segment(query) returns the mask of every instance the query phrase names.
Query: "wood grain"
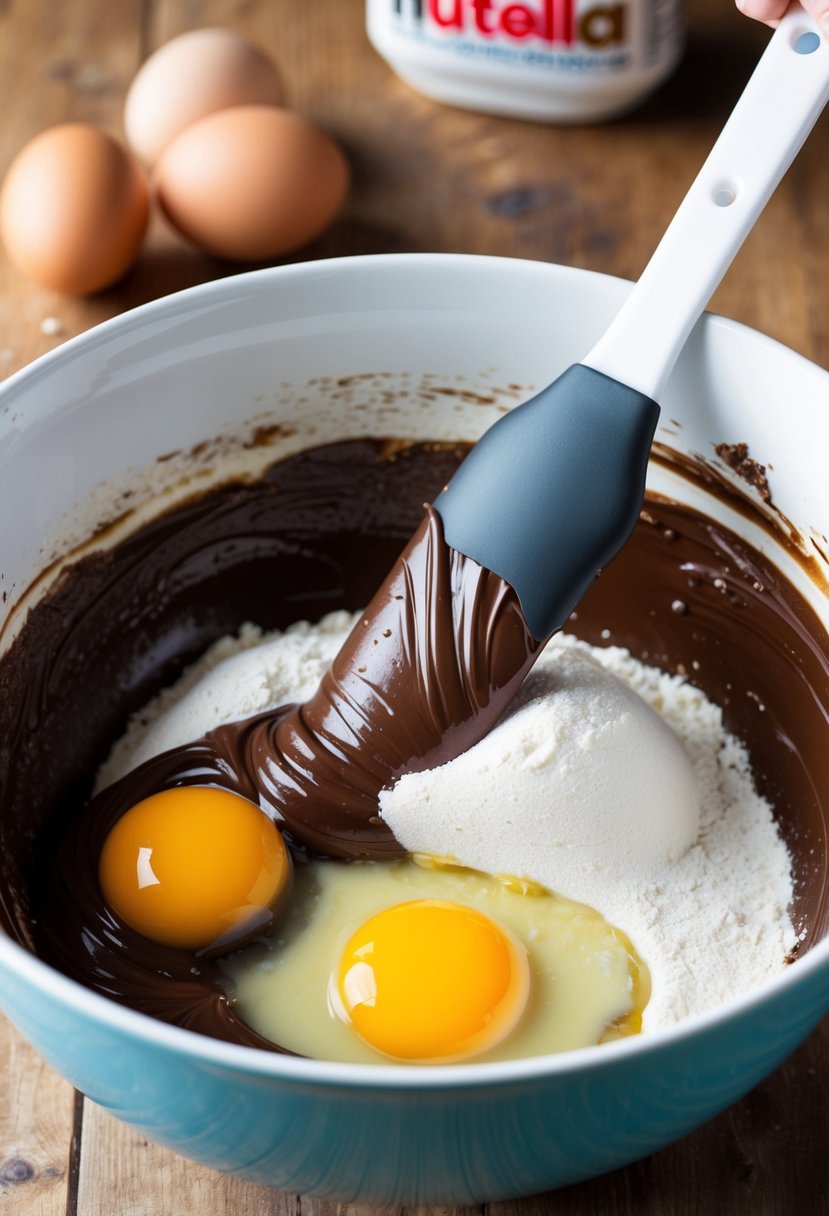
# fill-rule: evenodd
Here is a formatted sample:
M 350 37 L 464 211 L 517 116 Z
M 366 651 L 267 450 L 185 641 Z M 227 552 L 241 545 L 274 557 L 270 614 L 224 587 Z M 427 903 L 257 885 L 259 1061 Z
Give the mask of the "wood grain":
M 123 96 L 132 74 L 148 51 L 179 32 L 201 25 L 227 25 L 264 43 L 283 65 L 292 104 L 341 140 L 353 167 L 354 185 L 346 213 L 322 239 L 290 260 L 393 251 L 441 250 L 544 259 L 632 278 L 638 275 L 749 75 L 767 33 L 738 15 L 729 0 L 691 0 L 689 52 L 674 78 L 633 116 L 605 126 L 572 128 L 525 124 L 436 106 L 401 84 L 367 45 L 360 0 L 120 0 L 116 5 L 93 0 L 20 0 L 0 5 L 0 172 L 27 138 L 52 123 L 81 118 L 120 133 Z M 22 1216 L 164 1216 L 185 1211 L 215 1216 L 368 1216 L 369 1208 L 326 1204 L 262 1189 L 194 1165 L 148 1142 L 72 1092 L 0 1019 L 0 1073 L 6 1084 L 0 1113 L 0 1208 Z M 829 1212 L 829 1025 L 824 1025 L 781 1070 L 732 1109 L 673 1147 L 605 1178 L 518 1202 L 489 1205 L 489 1216 L 817 1216 Z M 758 328 L 822 364 L 829 364 L 829 122 L 824 116 L 714 299 L 713 308 Z M 87 300 L 69 300 L 28 284 L 0 256 L 0 375 L 7 374 L 77 332 L 148 299 L 240 269 L 196 253 L 156 216 L 140 262 L 121 283 Z M 476 1209 L 437 1209 L 438 1216 L 481 1216 Z M 389 1208 L 388 1216 L 414 1216 L 416 1209 Z M 43 321 L 54 318 L 60 332 L 44 332 Z
M 82 1147 L 77 1196 L 77 1216 L 113 1216 L 113 1198 L 117 1196 L 118 1216 L 157 1216 L 182 1210 L 185 1202 L 193 1216 L 281 1216 L 296 1208 L 294 1199 L 196 1165 L 149 1142 L 133 1129 L 117 1122 L 96 1105 L 87 1101 L 85 1105 Z
M 71 1169 L 71 1150 L 75 1096 L 71 1086 L 51 1070 L 5 1020 L 0 1019 L 0 1076 L 4 1080 L 3 1100 L 0 1104 L 0 1212 L 6 1204 L 13 1205 L 16 1216 L 62 1216 L 66 1209 Z

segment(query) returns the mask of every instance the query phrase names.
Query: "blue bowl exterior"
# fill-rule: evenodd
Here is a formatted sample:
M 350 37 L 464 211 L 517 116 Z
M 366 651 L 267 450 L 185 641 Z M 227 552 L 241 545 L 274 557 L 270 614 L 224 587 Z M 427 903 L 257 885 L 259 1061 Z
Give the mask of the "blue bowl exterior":
M 72 1007 L 0 967 L 2 1004 L 7 1014 L 42 1055 L 84 1093 L 152 1139 L 188 1157 L 260 1183 L 336 1201 L 425 1204 L 474 1203 L 529 1194 L 562 1186 L 624 1165 L 674 1141 L 736 1100 L 780 1063 L 815 1026 L 829 1005 L 829 969 L 822 967 L 758 1003 L 689 1033 L 648 1042 L 646 1051 L 599 1050 L 591 1066 L 554 1069 L 532 1077 L 474 1080 L 412 1088 L 389 1085 L 378 1070 L 377 1082 L 358 1086 L 335 1079 L 280 1078 L 199 1058 Z

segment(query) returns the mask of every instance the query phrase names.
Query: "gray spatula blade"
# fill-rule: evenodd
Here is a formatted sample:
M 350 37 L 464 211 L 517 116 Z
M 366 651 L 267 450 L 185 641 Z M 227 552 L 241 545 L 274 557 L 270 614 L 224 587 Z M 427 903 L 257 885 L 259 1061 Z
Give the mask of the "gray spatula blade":
M 515 590 L 534 638 L 543 640 L 560 628 L 597 574 L 623 546 L 635 526 L 642 503 L 649 452 L 660 408 L 652 399 L 594 369 L 575 364 L 536 397 L 512 410 L 485 433 L 435 502 L 448 544 L 505 579 Z

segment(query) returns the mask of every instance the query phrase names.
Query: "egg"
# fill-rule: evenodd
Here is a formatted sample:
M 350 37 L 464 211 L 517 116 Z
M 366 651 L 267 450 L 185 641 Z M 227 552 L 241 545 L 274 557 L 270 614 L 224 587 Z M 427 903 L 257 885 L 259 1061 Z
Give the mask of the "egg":
M 264 1036 L 293 1052 L 313 1058 L 379 1065 L 394 1061 L 408 1065 L 513 1059 L 578 1048 L 637 1033 L 650 992 L 649 972 L 625 934 L 593 909 L 561 897 L 528 881 L 483 874 L 441 860 L 409 857 L 393 862 L 347 862 L 317 859 L 298 864 L 289 908 L 271 938 L 220 959 L 236 1014 Z
M 145 175 L 136 159 L 111 136 L 87 124 L 74 123 L 57 126 L 44 131 L 24 146 L 8 169 L 0 196 L 0 234 L 10 258 L 24 274 L 43 286 L 68 294 L 81 295 L 95 292 L 119 279 L 135 259 L 145 232 L 149 213 L 149 193 Z
M 256 104 L 278 106 L 284 103 L 285 92 L 278 68 L 264 50 L 235 32 L 219 28 L 204 28 L 182 34 L 163 45 L 146 60 L 134 78 L 126 98 L 124 114 L 124 125 L 128 143 L 135 153 L 149 165 L 154 164 L 164 149 L 182 130 L 210 114 L 236 106 Z
M 184 130 L 167 148 L 158 162 L 156 180 L 160 204 L 173 225 L 196 245 L 220 257 L 239 260 L 262 260 L 279 256 L 310 242 L 330 224 L 345 202 L 349 181 L 348 165 L 340 148 L 325 134 L 292 112 L 264 106 L 240 106 L 207 117 Z
M 187 785 L 150 796 L 126 811 L 117 821 L 106 838 L 99 862 L 99 881 L 105 900 L 123 921 L 145 937 L 164 945 L 197 951 L 230 949 L 270 927 L 275 912 L 289 891 L 292 874 L 291 858 L 276 826 L 257 805 L 231 791 Z
M 480 911 L 450 900 L 413 900 L 380 911 L 359 927 L 344 949 L 331 990 L 333 1007 L 371 1047 L 396 1060 L 449 1063 L 472 1056 L 497 1045 L 514 1028 L 526 1006 L 530 983 L 526 949 L 508 931 Z

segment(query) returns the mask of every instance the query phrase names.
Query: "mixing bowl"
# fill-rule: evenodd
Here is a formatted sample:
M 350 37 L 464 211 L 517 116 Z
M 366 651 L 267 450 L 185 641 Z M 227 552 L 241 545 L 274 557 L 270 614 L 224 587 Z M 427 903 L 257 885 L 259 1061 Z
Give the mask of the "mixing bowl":
M 58 567 L 52 563 L 129 505 L 173 500 L 186 470 L 206 486 L 220 461 L 237 470 L 324 439 L 362 434 L 473 439 L 505 408 L 543 385 L 589 349 L 624 297 L 629 284 L 596 274 L 532 262 L 440 255 L 348 259 L 268 270 L 211 283 L 137 309 L 74 339 L 7 381 L 0 392 L 0 554 L 7 647 L 27 603 L 23 591 L 42 575 L 30 596 L 41 595 Z M 156 1141 L 209 1165 L 285 1189 L 343 1201 L 427 1203 L 478 1202 L 546 1190 L 618 1167 L 680 1137 L 745 1093 L 794 1049 L 829 1007 L 829 939 L 822 939 L 776 977 L 715 1011 L 662 1031 L 552 1057 L 459 1067 L 371 1068 L 287 1058 L 200 1037 L 118 1007 L 57 973 L 8 936 L 0 935 L 0 1005 L 46 1060 L 88 1096 Z M 713 443 L 743 443 L 770 463 L 775 507 L 815 544 L 811 562 L 800 561 L 746 514 L 662 465 L 652 468 L 652 486 L 716 515 L 772 557 L 829 625 L 820 535 L 829 533 L 829 485 L 823 463 L 829 444 L 829 375 L 783 347 L 735 323 L 708 314 L 697 326 L 667 390 L 658 440 L 686 454 L 713 455 Z

